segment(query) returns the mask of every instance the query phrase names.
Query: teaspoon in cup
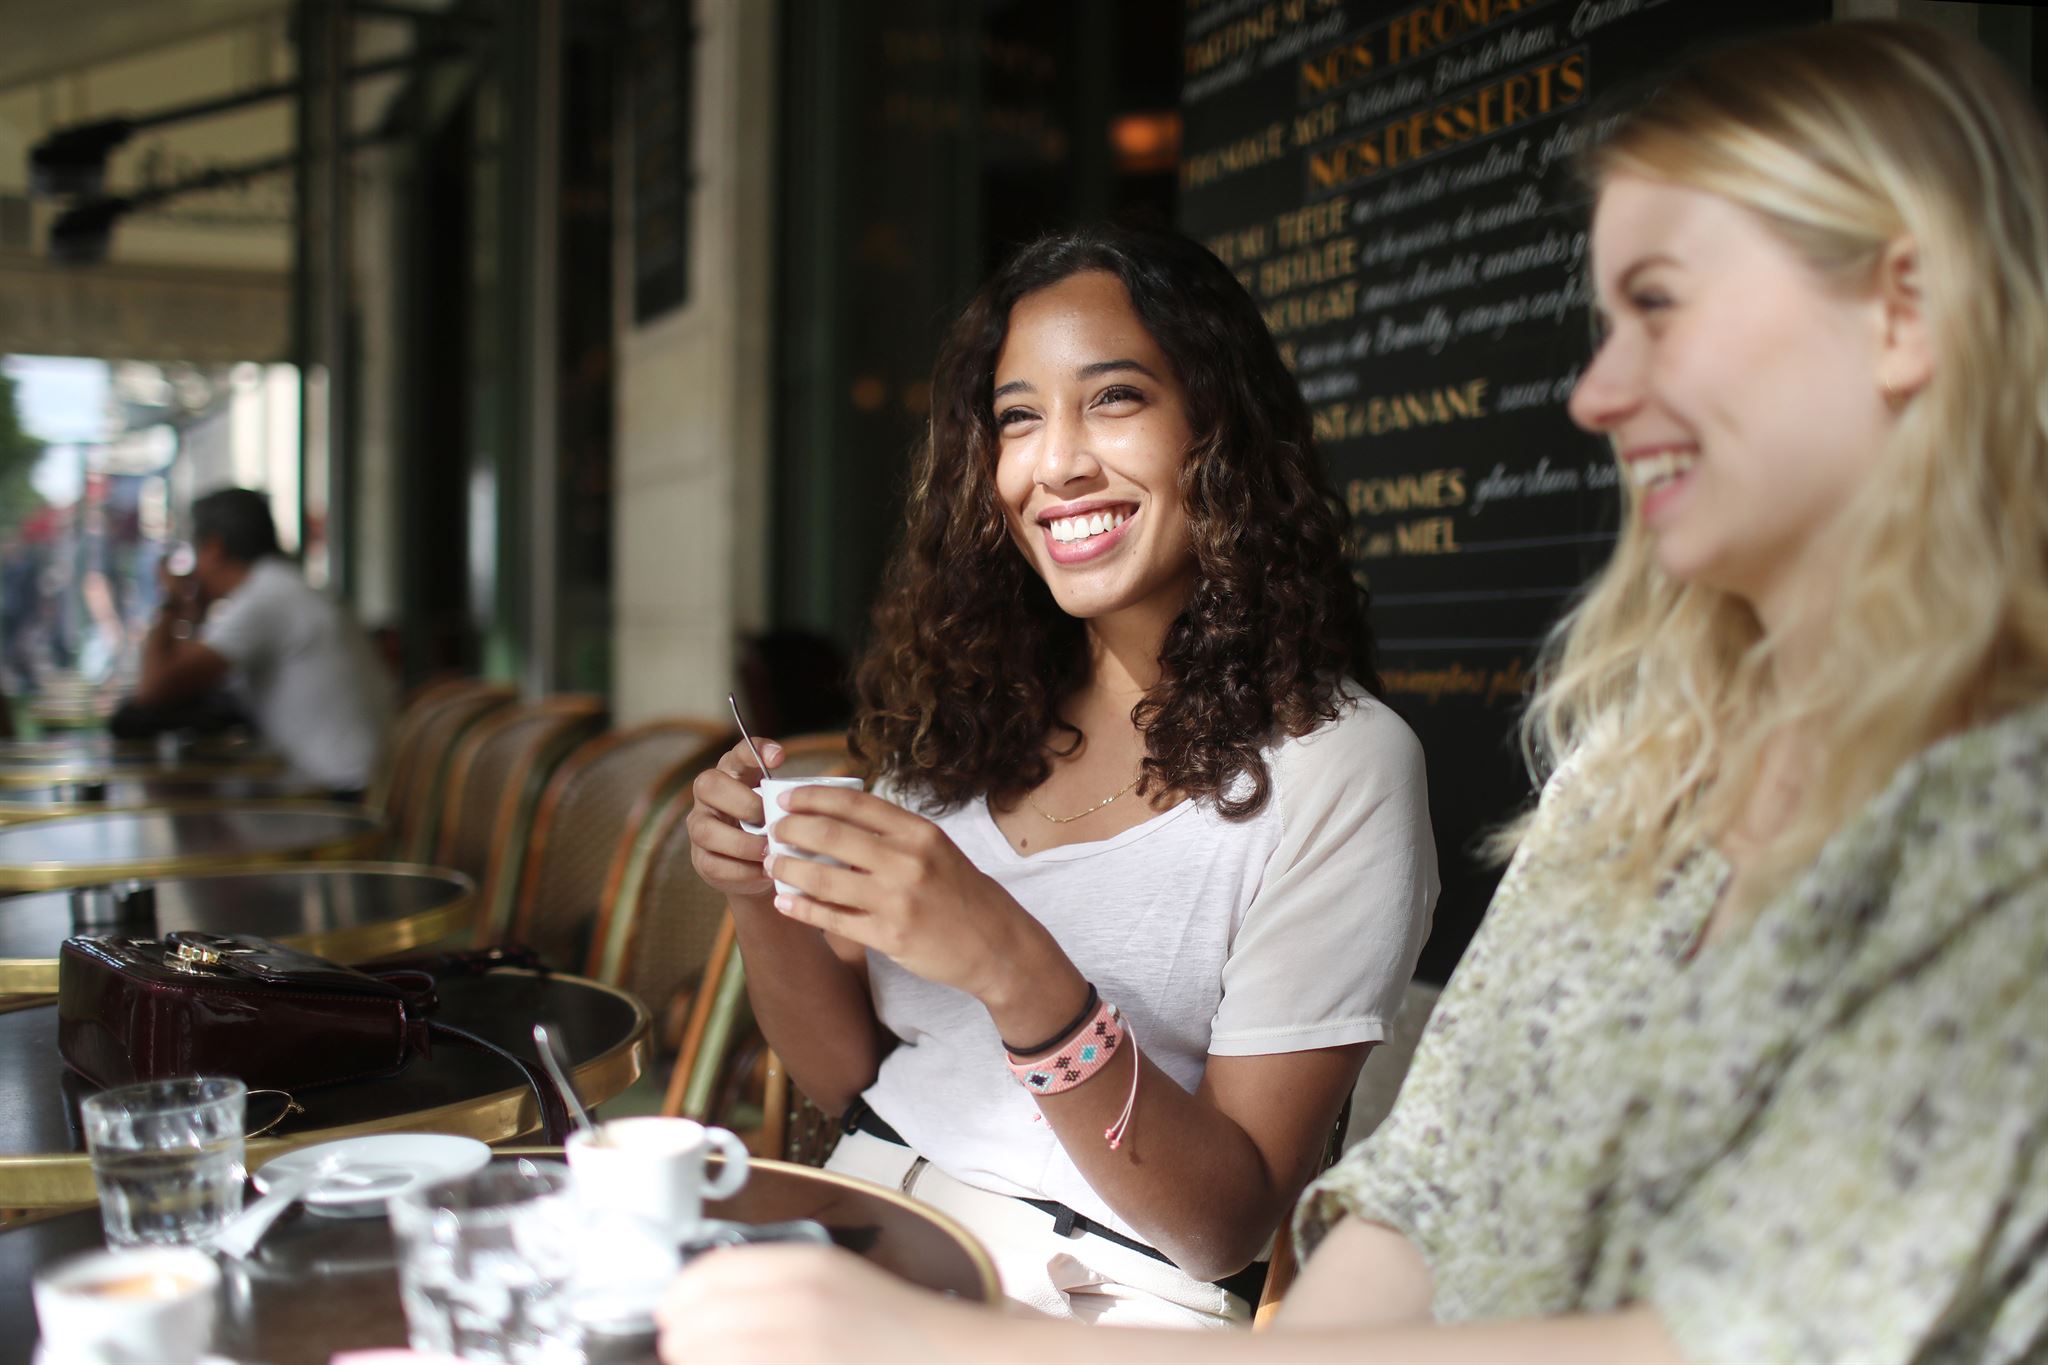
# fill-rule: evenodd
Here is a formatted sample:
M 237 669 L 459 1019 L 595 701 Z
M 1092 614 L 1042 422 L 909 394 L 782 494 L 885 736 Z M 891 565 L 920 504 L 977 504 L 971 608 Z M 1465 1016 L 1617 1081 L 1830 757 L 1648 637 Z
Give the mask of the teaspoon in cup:
M 577 1128 L 587 1130 L 593 1128 L 594 1124 L 579 1098 L 568 1073 L 568 1068 L 551 1035 L 549 1024 L 537 1023 L 533 1025 L 533 1037 L 540 1060 L 561 1093 Z
M 743 738 L 751 751 L 764 778 L 768 776 L 768 767 L 757 746 L 748 731 L 740 714 L 734 694 L 728 694 L 728 702 Z

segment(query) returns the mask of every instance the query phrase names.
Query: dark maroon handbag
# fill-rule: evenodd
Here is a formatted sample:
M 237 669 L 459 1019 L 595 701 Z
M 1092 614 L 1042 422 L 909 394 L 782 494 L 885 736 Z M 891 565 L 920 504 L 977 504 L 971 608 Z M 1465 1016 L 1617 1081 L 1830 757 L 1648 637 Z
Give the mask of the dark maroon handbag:
M 82 936 L 65 940 L 59 958 L 58 1043 L 66 1066 L 101 1087 L 194 1074 L 233 1076 L 253 1089 L 295 1090 L 395 1074 L 438 1041 L 488 1051 L 513 1064 L 534 1088 L 549 1142 L 559 1142 L 566 1131 L 566 1109 L 553 1083 L 535 1067 L 486 1039 L 434 1019 L 436 977 L 431 971 L 393 963 L 373 974 L 252 936 L 173 932 L 160 939 Z

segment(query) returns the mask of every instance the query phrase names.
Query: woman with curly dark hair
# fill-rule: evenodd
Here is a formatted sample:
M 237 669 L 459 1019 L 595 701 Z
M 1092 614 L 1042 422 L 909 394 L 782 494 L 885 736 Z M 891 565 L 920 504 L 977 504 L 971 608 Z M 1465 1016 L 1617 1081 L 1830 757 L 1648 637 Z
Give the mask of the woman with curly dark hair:
M 935 368 L 932 415 L 859 682 L 854 744 L 874 772 L 877 794 L 814 787 L 784 794 L 778 841 L 844 865 L 767 855 L 755 766 L 743 745 L 698 781 L 690 826 L 699 873 L 731 899 L 756 1014 L 799 1085 L 821 1105 L 850 1107 L 834 1169 L 890 1184 L 955 1214 L 992 1247 L 1009 1295 L 1044 1311 L 1091 1320 L 1214 1325 L 1246 1317 L 1263 1274 L 1260 1251 L 1310 1175 L 1369 1046 L 1383 1037 L 1425 939 L 1437 885 L 1420 750 L 1408 728 L 1377 700 L 1364 598 L 1342 559 L 1343 515 L 1319 470 L 1307 411 L 1250 298 L 1215 256 L 1179 236 L 1096 227 L 1029 245 L 985 286 L 950 332 Z

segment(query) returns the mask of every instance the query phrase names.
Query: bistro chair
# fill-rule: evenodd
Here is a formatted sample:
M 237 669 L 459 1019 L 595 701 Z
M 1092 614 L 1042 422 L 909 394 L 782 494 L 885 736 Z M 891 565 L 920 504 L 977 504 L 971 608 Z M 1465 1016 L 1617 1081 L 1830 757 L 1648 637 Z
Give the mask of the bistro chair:
M 662 1112 L 696 1118 L 718 1117 L 719 1097 L 748 1069 L 745 1058 L 759 1057 L 762 1086 L 762 1124 L 749 1137 L 749 1148 L 757 1155 L 821 1166 L 838 1138 L 837 1122 L 809 1102 L 790 1082 L 778 1055 L 763 1046 L 752 1029 L 745 989 L 745 969 L 724 904 L 688 870 L 686 837 L 683 842 L 683 874 L 695 883 L 695 901 L 679 886 L 674 903 L 663 902 L 652 919 L 686 919 L 711 926 L 708 932 L 694 927 L 686 932 L 706 934 L 708 946 Z M 843 734 L 797 736 L 781 742 L 785 758 L 775 770 L 776 777 L 848 775 L 860 771 Z
M 404 787 L 417 753 L 417 735 L 422 718 L 447 698 L 484 686 L 476 680 L 464 677 L 438 679 L 421 685 L 408 696 L 396 719 L 381 769 L 366 799 L 370 806 L 389 813 L 393 794 Z
M 1348 1148 L 1364 1140 L 1390 1113 L 1442 988 L 1415 980 L 1410 984 L 1386 1038 L 1371 1050 L 1352 1094 L 1338 1120 L 1321 1167 L 1328 1169 Z M 1265 1290 L 1254 1313 L 1253 1330 L 1269 1328 L 1298 1269 L 1293 1252 L 1290 1217 L 1283 1222 L 1274 1244 Z
M 694 754 L 661 777 L 650 799 L 648 819 L 640 822 L 623 857 L 614 859 L 584 974 L 637 995 L 653 1014 L 660 1053 L 672 1051 L 681 1033 L 677 1008 L 687 1009 L 690 995 L 709 960 L 725 909 L 722 898 L 705 886 L 693 868 L 686 820 L 694 805 L 693 781 L 706 765 Z
M 746 973 L 729 910 L 721 907 L 705 965 L 695 990 L 661 1113 L 707 1121 L 716 1117 L 720 1092 L 751 1018 L 745 987 Z M 780 1132 L 772 1133 L 765 1128 L 747 1136 L 750 1153 L 762 1156 L 779 1156 Z
M 525 860 L 526 846 L 541 791 L 549 777 L 574 748 L 603 730 L 605 711 L 602 699 L 583 695 L 562 695 L 493 712 L 479 720 L 457 746 L 451 759 L 433 863 L 467 873 L 479 886 L 477 923 L 479 927 L 509 923 L 511 904 Z
M 616 860 L 627 858 L 663 781 L 680 763 L 710 764 L 732 740 L 726 726 L 700 720 L 674 719 L 650 722 L 597 737 L 578 747 L 555 771 L 541 794 L 507 938 L 538 951 L 544 962 L 561 965 L 585 961 Z
M 367 802 L 384 813 L 394 852 L 402 848 L 402 833 L 417 819 L 412 804 L 417 789 L 419 772 L 430 765 L 433 734 L 441 728 L 432 724 L 444 709 L 462 704 L 470 698 L 493 690 L 490 685 L 474 679 L 454 679 L 423 687 L 402 712 L 395 729 L 390 762 Z
M 428 862 L 437 843 L 442 801 L 454 752 L 468 732 L 487 716 L 518 704 L 518 692 L 512 687 L 487 685 L 448 697 L 423 714 L 413 741 L 414 755 L 403 789 L 394 789 L 392 798 L 400 804 L 395 812 L 387 810 L 387 821 L 393 832 L 393 854 L 407 861 Z

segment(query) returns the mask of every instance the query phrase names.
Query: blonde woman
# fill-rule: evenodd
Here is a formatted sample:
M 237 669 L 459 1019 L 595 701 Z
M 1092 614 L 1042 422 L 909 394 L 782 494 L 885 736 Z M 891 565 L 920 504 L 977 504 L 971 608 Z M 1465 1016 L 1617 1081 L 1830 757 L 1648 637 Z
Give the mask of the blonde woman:
M 678 1280 L 664 1316 L 668 1359 L 861 1358 L 1212 1360 L 2019 1362 L 2048 1354 L 2048 583 L 2048 139 L 2026 97 L 1981 49 L 1911 26 L 1848 23 L 1765 38 L 1705 59 L 1668 81 L 1594 152 L 1594 274 L 1607 333 L 1571 404 L 1578 422 L 1611 438 L 1633 493 L 1619 553 L 1559 634 L 1527 730 L 1538 760 L 1560 757 L 1486 923 L 1443 998 L 1396 1111 L 1378 1133 L 1310 1189 L 1296 1223 L 1308 1261 L 1274 1333 L 1257 1337 L 1076 1339 L 1053 1324 L 1001 1323 L 905 1290 L 845 1258 L 763 1252 L 715 1258 Z

